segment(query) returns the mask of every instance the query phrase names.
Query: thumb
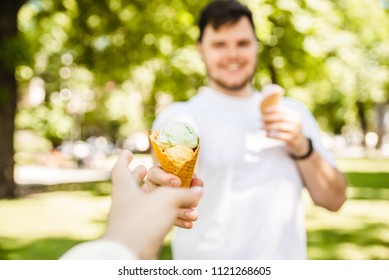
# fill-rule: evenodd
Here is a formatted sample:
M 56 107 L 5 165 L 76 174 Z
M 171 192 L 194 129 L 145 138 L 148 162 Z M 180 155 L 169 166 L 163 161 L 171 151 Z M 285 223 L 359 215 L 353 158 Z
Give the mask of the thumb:
M 129 163 L 132 161 L 133 157 L 133 155 L 131 151 L 127 150 L 123 150 L 120 154 L 112 170 L 112 179 L 114 180 L 121 176 L 123 176 L 124 175 L 122 174 L 127 172 Z
M 119 156 L 116 164 L 121 165 L 127 164 L 127 165 L 132 161 L 133 157 L 133 153 L 129 150 L 125 150 L 127 149 L 123 150 L 122 150 Z
M 130 190 L 138 189 L 138 184 L 137 180 L 141 180 L 145 172 L 144 172 L 142 167 L 136 169 L 135 174 L 132 174 L 129 169 L 128 166 L 132 159 L 133 155 L 131 151 L 127 150 L 123 150 L 120 155 L 112 170 L 113 193 L 118 192 L 127 192 Z

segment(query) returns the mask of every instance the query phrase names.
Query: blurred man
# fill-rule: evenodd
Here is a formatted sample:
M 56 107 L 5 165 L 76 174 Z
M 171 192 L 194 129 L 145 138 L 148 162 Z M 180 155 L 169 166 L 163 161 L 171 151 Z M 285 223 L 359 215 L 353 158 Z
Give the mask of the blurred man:
M 198 48 L 207 70 L 208 85 L 186 103 L 174 103 L 160 114 L 152 127 L 157 130 L 167 122 L 174 119 L 190 123 L 201 137 L 201 147 L 197 167 L 197 176 L 204 181 L 204 194 L 198 208 L 199 219 L 191 230 L 177 229 L 173 242 L 173 258 L 178 259 L 306 259 L 306 249 L 305 212 L 301 194 L 304 185 L 316 204 L 334 211 L 338 210 L 345 201 L 346 180 L 335 166 L 334 160 L 321 144 L 320 132 L 315 120 L 302 104 L 289 98 L 283 98 L 279 106 L 274 106 L 261 113 L 259 108 L 263 95 L 251 86 L 257 63 L 258 45 L 251 11 L 237 1 L 213 1 L 202 11 L 199 23 L 200 32 Z M 176 187 L 180 185 L 179 179 L 156 166 L 147 175 L 150 186 L 169 185 Z M 189 220 L 182 215 L 176 224 L 184 228 L 182 221 Z M 276 91 L 283 90 L 279 87 L 272 88 Z

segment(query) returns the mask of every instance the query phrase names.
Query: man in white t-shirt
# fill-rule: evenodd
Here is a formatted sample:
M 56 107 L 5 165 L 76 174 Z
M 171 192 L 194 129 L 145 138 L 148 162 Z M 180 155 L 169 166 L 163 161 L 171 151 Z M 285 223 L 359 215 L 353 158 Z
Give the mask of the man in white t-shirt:
M 181 120 L 189 123 L 195 128 L 201 140 L 201 148 L 196 168 L 197 176 L 204 181 L 204 194 L 196 212 L 189 216 L 181 215 L 175 223 L 180 227 L 176 230 L 172 246 L 174 259 L 306 259 L 306 238 L 304 206 L 301 196 L 302 187 L 306 187 L 315 204 L 333 211 L 338 210 L 345 201 L 346 180 L 336 167 L 333 159 L 321 144 L 319 128 L 309 111 L 297 101 L 287 98 L 282 99 L 280 105 L 271 107 L 262 115 L 258 109 L 263 95 L 251 86 L 257 63 L 258 44 L 251 12 L 247 7 L 236 1 L 213 1 L 202 11 L 199 24 L 200 30 L 198 48 L 206 67 L 209 85 L 187 102 L 172 104 L 161 113 L 152 127 L 157 130 L 170 120 Z M 147 176 L 150 186 L 169 185 L 176 187 L 180 185 L 179 179 L 156 166 L 150 169 Z M 199 213 L 197 223 L 190 231 L 191 222 Z

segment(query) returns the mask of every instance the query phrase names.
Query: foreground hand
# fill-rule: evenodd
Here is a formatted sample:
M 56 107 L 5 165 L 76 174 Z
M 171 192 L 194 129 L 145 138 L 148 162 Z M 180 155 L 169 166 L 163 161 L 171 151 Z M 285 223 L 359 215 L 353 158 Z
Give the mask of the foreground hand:
M 142 259 L 155 259 L 165 236 L 180 213 L 180 209 L 196 207 L 202 194 L 202 188 L 198 187 L 187 189 L 163 187 L 149 193 L 142 192 L 139 187 L 139 184 L 146 175 L 146 171 L 144 167 L 139 167 L 132 172 L 129 171 L 128 166 L 133 157 L 131 151 L 125 150 L 120 156 L 112 171 L 112 181 L 113 185 L 112 194 L 112 204 L 109 215 L 107 228 L 104 238 L 114 240 L 122 243 L 132 250 Z
M 147 178 L 146 183 L 143 187 L 144 192 L 149 192 L 154 190 L 158 187 L 163 186 L 170 186 L 178 189 L 181 185 L 181 180 L 176 176 L 172 174 L 168 173 L 161 169 L 161 166 L 156 165 L 149 169 L 147 174 Z M 193 222 L 197 220 L 198 216 L 197 210 L 193 207 L 183 207 L 178 210 L 178 214 L 175 223 L 176 226 L 183 228 L 189 229 L 193 227 Z M 193 178 L 191 184 L 191 188 L 197 186 L 202 186 L 204 185 L 203 181 L 198 178 Z
M 294 110 L 286 107 L 280 106 L 273 106 L 275 107 L 268 108 L 263 116 L 263 120 L 264 128 L 267 133 L 267 137 L 275 139 L 283 140 L 285 142 L 288 152 L 289 152 L 295 155 L 302 155 L 306 153 L 309 149 L 308 142 L 302 132 L 302 120 L 300 114 Z

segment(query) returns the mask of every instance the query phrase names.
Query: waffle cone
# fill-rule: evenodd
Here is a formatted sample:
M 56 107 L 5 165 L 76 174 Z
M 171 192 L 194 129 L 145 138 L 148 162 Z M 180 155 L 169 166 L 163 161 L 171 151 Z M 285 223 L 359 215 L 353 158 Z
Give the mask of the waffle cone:
M 260 105 L 260 109 L 262 114 L 265 114 L 267 108 L 274 106 L 278 104 L 280 100 L 283 95 L 284 94 L 276 92 L 265 96 L 262 101 Z
M 200 148 L 200 141 L 193 154 L 193 157 L 184 164 L 178 161 L 175 161 L 174 158 L 170 158 L 158 144 L 156 140 L 159 132 L 155 130 L 150 136 L 150 140 L 154 150 L 160 163 L 162 169 L 168 173 L 174 174 L 179 177 L 182 183 L 181 187 L 186 187 L 186 188 L 190 187 L 191 181 L 193 177 L 195 165 L 197 160 L 198 153 Z

